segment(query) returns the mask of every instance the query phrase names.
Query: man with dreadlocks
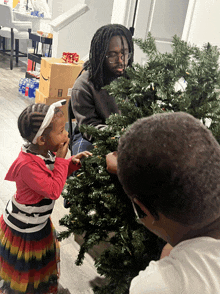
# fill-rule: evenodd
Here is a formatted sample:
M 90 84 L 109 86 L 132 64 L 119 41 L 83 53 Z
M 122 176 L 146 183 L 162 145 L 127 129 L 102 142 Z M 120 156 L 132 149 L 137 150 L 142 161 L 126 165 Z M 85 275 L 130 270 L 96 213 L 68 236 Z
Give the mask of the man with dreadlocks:
M 114 97 L 110 96 L 106 90 L 101 88 L 109 84 L 116 78 L 125 74 L 126 67 L 131 65 L 133 61 L 133 47 L 132 34 L 127 28 L 122 25 L 116 24 L 110 24 L 101 27 L 97 30 L 92 39 L 90 48 L 89 61 L 84 64 L 84 71 L 76 81 L 73 87 L 71 99 L 72 110 L 79 127 L 83 124 L 91 125 L 99 129 L 102 129 L 106 127 L 105 122 L 110 115 L 115 113 L 119 113 L 118 107 L 115 101 Z M 77 127 L 73 136 L 72 153 L 73 155 L 86 149 L 88 150 L 92 148 L 91 142 L 93 138 L 79 132 Z

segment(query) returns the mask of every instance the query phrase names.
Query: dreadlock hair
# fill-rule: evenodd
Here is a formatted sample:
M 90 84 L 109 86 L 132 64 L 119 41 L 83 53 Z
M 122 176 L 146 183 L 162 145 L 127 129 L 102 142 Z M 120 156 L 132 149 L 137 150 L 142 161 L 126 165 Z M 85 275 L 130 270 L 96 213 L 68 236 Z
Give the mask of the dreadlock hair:
M 36 103 L 38 104 L 32 104 L 27 107 L 23 111 L 19 116 L 18 121 L 18 128 L 22 138 L 29 142 L 33 142 L 32 141 L 40 127 L 47 112 L 49 108 L 49 106 L 41 103 Z M 54 115 L 58 113 L 59 112 L 63 113 L 61 109 L 57 108 L 55 108 Z M 50 127 L 49 125 L 48 128 Z
M 133 62 L 133 51 L 134 53 L 132 35 L 130 31 L 124 26 L 119 24 L 109 24 L 104 26 L 103 26 L 97 30 L 92 39 L 90 49 L 89 60 L 84 67 L 84 68 L 89 70 L 90 74 L 89 78 L 93 83 L 96 90 L 100 90 L 104 85 L 104 75 L 103 71 L 105 58 L 107 53 L 110 41 L 113 36 L 125 37 L 127 41 L 129 49 L 129 53 L 131 53 L 131 57 L 128 62 L 128 66 L 131 66 Z

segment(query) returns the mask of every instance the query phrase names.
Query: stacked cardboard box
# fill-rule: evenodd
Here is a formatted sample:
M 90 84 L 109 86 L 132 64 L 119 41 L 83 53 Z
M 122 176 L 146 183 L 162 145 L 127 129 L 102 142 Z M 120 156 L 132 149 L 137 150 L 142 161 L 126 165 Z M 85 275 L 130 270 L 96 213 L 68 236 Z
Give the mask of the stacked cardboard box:
M 69 63 L 65 63 L 62 59 L 54 58 L 42 58 L 41 60 L 40 77 L 39 90 L 36 90 L 35 103 L 43 103 L 47 105 L 50 105 L 55 102 L 59 100 L 66 99 L 67 101 L 66 105 L 62 109 L 65 116 L 67 122 L 68 120 L 68 102 L 71 96 L 71 90 L 76 79 L 83 67 L 83 62 L 78 62 L 77 64 Z

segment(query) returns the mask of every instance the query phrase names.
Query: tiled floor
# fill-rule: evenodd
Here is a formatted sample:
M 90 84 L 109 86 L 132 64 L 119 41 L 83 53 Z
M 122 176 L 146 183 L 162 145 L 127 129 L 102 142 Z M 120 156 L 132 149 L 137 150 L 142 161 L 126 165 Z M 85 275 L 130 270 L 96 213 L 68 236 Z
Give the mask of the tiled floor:
M 17 156 L 20 151 L 23 140 L 20 136 L 17 126 L 17 119 L 22 110 L 29 104 L 32 102 L 30 101 L 18 96 L 18 86 L 20 78 L 24 78 L 25 76 L 26 67 L 21 63 L 12 70 L 9 69 L 9 58 L 0 54 L 0 143 L 0 197 L 0 214 L 2 213 L 8 199 L 12 196 L 15 191 L 15 187 L 14 183 L 4 181 L 5 174 L 13 161 Z M 60 282 L 61 288 L 60 293 L 82 294 L 93 293 L 91 286 L 93 283 L 98 284 L 102 283 L 102 279 L 97 275 L 93 260 L 91 256 L 87 254 L 82 266 L 76 266 L 75 262 L 79 247 L 73 236 L 61 242 L 61 275 Z M 63 207 L 63 199 L 60 197 L 56 202 L 55 208 L 52 215 L 53 222 L 58 232 L 65 229 L 59 226 L 59 219 L 69 211 Z

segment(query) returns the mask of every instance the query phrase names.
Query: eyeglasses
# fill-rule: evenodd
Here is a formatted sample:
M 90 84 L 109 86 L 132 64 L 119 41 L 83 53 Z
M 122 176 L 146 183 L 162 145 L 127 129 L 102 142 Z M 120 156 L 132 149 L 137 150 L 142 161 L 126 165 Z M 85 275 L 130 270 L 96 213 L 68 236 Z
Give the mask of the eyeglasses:
M 135 214 L 137 217 L 139 223 L 142 223 L 140 219 L 141 219 L 147 216 L 137 204 L 132 200 L 131 200 Z
M 107 60 L 108 58 L 109 63 L 115 63 L 119 61 L 119 54 L 121 59 L 121 60 L 126 62 L 131 58 L 132 54 L 133 53 L 124 53 L 126 54 L 122 53 L 111 52 L 107 55 L 106 56 Z

